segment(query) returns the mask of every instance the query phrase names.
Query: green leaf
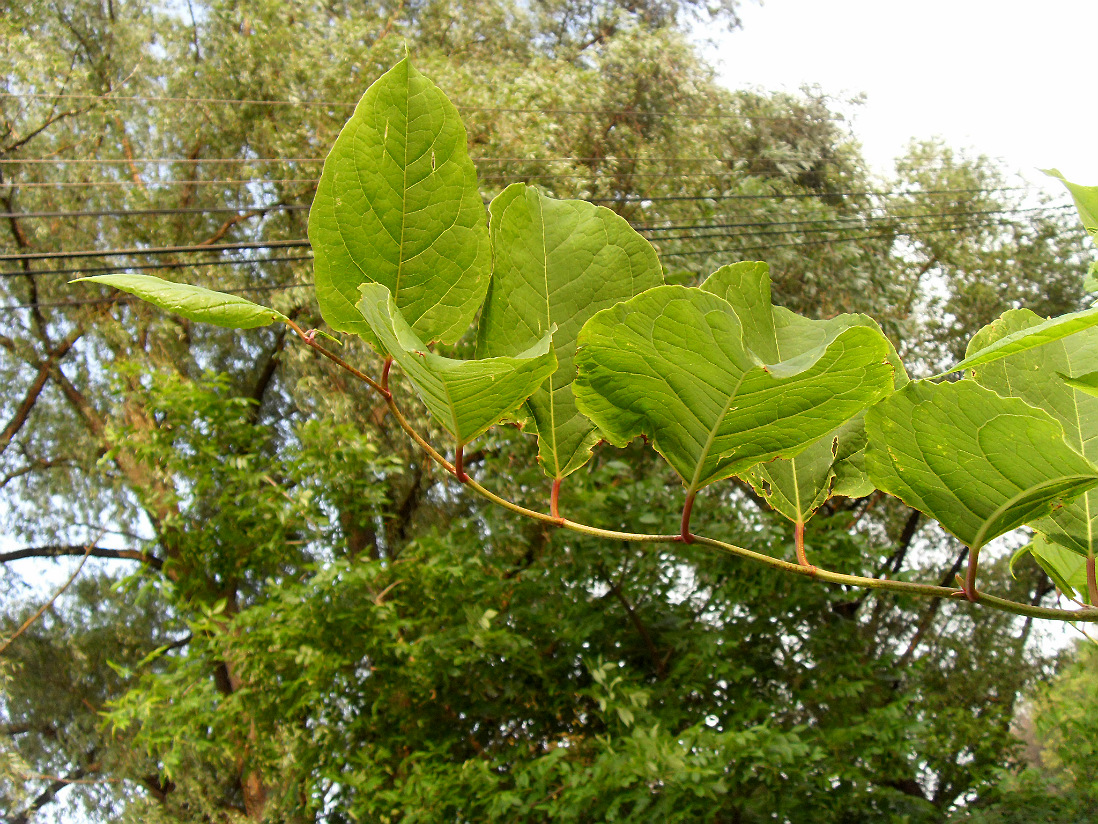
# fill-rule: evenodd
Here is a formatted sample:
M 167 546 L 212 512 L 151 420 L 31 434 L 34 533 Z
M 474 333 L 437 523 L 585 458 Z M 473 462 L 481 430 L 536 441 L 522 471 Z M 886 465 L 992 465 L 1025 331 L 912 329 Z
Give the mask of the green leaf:
M 362 283 L 382 283 L 393 295 L 397 306 L 419 338 L 454 343 L 468 328 L 484 297 L 490 277 L 490 251 L 486 217 L 460 116 L 445 95 L 405 59 L 375 82 L 364 95 L 327 157 L 309 217 L 309 235 L 313 248 L 317 299 L 326 322 L 337 330 L 360 334 L 372 343 L 369 327 L 355 307 Z
M 816 347 L 825 346 L 845 330 L 856 326 L 874 330 L 887 345 L 887 359 L 895 371 L 895 384 L 906 385 L 908 378 L 898 355 L 873 319 L 861 314 L 844 314 L 828 320 L 812 320 L 772 304 L 769 268 L 765 262 L 741 262 L 720 268 L 701 285 L 702 289 L 722 297 L 730 303 L 742 326 L 745 344 L 766 363 L 775 363 L 798 356 Z M 873 488 L 861 465 L 865 439 L 863 417 L 859 414 L 830 432 L 794 457 L 777 459 L 751 468 L 744 476 L 773 508 L 794 522 L 804 523 L 833 494 L 869 495 Z
M 968 380 L 935 385 L 927 381 L 914 382 L 870 408 L 865 416 L 869 444 L 865 455 L 867 469 L 875 485 L 935 519 L 974 551 L 995 537 L 1047 514 L 1056 506 L 1098 484 L 1098 469 L 1064 442 L 1063 427 L 1046 413 L 1017 399 L 1003 397 Z
M 494 255 L 493 277 L 479 327 L 477 356 L 499 356 L 525 350 L 556 325 L 553 342 L 559 369 L 526 402 L 527 423 L 538 435 L 540 463 L 550 477 L 561 478 L 585 464 L 602 434 L 576 407 L 572 386 L 576 373 L 575 359 L 577 335 L 585 322 L 595 313 L 662 283 L 662 269 L 653 247 L 622 218 L 607 208 L 580 201 L 553 199 L 522 183 L 505 189 L 490 205 L 490 226 Z
M 1044 173 L 1061 181 L 1071 194 L 1080 216 L 1081 221 L 1090 236 L 1098 242 L 1098 186 L 1084 186 L 1067 181 L 1059 171 L 1055 169 L 1043 170 Z
M 1020 352 L 972 370 L 972 376 L 977 382 L 1001 395 L 1019 398 L 1051 415 L 1063 427 L 1066 444 L 1092 462 L 1098 462 L 1098 398 L 1093 396 L 1098 390 L 1098 329 L 1092 328 L 1041 347 Z M 1084 555 L 1098 551 L 1098 489 L 1078 497 L 1034 525 L 1052 540 Z M 977 353 L 979 347 L 993 346 L 996 341 L 1042 325 L 1043 319 L 1031 310 L 1010 310 L 977 333 L 970 344 L 969 353 Z
M 947 370 L 932 377 L 940 378 L 958 371 L 988 364 L 996 360 L 1049 344 L 1098 325 L 1098 307 L 1055 317 L 999 337 L 993 336 L 988 330 L 994 323 L 981 330 L 970 340 L 965 359 Z
M 1040 533 L 1035 533 L 1032 542 L 1027 547 L 1035 560 L 1050 577 L 1061 591 L 1070 598 L 1080 597 L 1089 602 L 1086 569 L 1086 559 L 1075 552 L 1053 542 Z
M 778 364 L 765 364 L 746 347 L 740 322 L 728 301 L 701 289 L 662 285 L 595 315 L 580 332 L 576 392 L 578 408 L 592 419 L 615 445 L 623 445 L 638 435 L 646 435 L 682 478 L 689 493 L 775 457 L 792 457 L 878 399 L 891 385 L 892 368 L 886 363 L 888 345 L 878 332 L 862 326 L 844 329 L 831 341 Z
M 380 284 L 364 284 L 358 308 L 383 347 L 406 374 L 430 412 L 455 438 L 460 448 L 517 409 L 556 368 L 556 358 L 551 350 L 551 329 L 527 351 L 516 356 L 464 361 L 447 358 L 431 353 L 402 316 L 387 288 Z
M 171 282 L 153 276 L 116 274 L 94 276 L 77 279 L 71 282 L 90 282 L 102 284 L 136 296 L 161 308 L 193 320 L 230 328 L 249 329 L 289 320 L 282 313 L 239 297 L 196 286 Z

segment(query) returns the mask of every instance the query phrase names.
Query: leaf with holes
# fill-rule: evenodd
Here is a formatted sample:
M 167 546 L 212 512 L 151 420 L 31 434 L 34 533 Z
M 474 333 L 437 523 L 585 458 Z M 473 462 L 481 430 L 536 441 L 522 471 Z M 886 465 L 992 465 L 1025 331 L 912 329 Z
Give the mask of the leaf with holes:
M 412 383 L 430 412 L 455 438 L 460 448 L 517 409 L 557 367 L 556 358 L 551 350 L 551 329 L 527 351 L 515 356 L 462 361 L 431 354 L 402 316 L 387 288 L 379 284 L 363 284 L 358 308 L 380 343 Z
M 576 200 L 555 200 L 524 184 L 512 185 L 494 199 L 490 207 L 490 228 L 494 253 L 493 277 L 479 327 L 477 356 L 498 356 L 525 350 L 556 325 L 553 342 L 559 368 L 525 403 L 527 424 L 538 436 L 540 464 L 550 477 L 561 478 L 585 464 L 601 435 L 593 423 L 579 412 L 574 397 L 576 339 L 582 326 L 595 313 L 662 283 L 662 269 L 653 247 L 622 218 L 607 208 Z
M 875 485 L 935 519 L 975 551 L 995 537 L 1044 516 L 1058 506 L 1098 484 L 1098 468 L 1067 445 L 1061 425 L 1048 414 L 1016 398 L 1003 397 L 970 380 L 948 383 L 913 382 L 869 409 L 865 418 L 869 440 L 865 465 Z
M 708 278 L 700 288 L 726 299 L 736 313 L 744 332 L 744 342 L 764 363 L 776 363 L 796 357 L 833 339 L 850 327 L 864 327 L 876 333 L 887 346 L 887 358 L 894 371 L 894 383 L 901 386 L 909 380 L 897 353 L 871 318 L 858 314 L 844 314 L 828 320 L 811 320 L 772 303 L 769 269 L 765 262 L 742 262 L 723 267 Z M 866 495 L 874 489 L 861 465 L 865 443 L 863 416 L 859 414 L 833 430 L 792 458 L 780 458 L 753 467 L 744 476 L 774 509 L 794 522 L 803 523 L 833 494 Z M 881 394 L 893 390 L 893 379 L 881 386 Z
M 282 313 L 239 297 L 196 286 L 167 281 L 153 276 L 116 274 L 95 276 L 77 279 L 71 282 L 89 282 L 102 284 L 136 296 L 161 308 L 195 321 L 204 322 L 228 328 L 249 329 L 289 320 Z
M 575 386 L 578 407 L 618 446 L 644 434 L 682 478 L 689 495 L 711 483 L 741 473 L 764 460 L 794 456 L 878 399 L 891 383 L 892 367 L 886 363 L 888 345 L 879 332 L 865 327 L 846 328 L 825 342 L 778 364 L 765 364 L 745 346 L 743 329 L 729 302 L 702 289 L 663 285 L 594 315 L 579 335 L 578 376 Z
M 484 207 L 467 147 L 466 131 L 452 102 L 405 59 L 375 82 L 364 95 L 326 159 L 309 218 L 309 235 L 313 249 L 317 300 L 326 321 L 335 329 L 361 335 L 374 344 L 369 326 L 356 308 L 361 283 L 381 283 L 393 294 L 396 305 L 419 338 L 454 343 L 468 328 L 484 297 L 490 277 L 490 248 Z

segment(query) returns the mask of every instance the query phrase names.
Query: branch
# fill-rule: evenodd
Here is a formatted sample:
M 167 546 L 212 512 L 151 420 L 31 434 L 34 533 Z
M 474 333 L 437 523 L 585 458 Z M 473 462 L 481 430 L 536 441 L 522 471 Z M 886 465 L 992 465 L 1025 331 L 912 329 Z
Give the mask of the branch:
M 789 573 L 829 583 L 889 591 L 901 594 L 953 599 L 966 597 L 966 592 L 955 587 L 883 579 L 839 573 L 817 567 L 807 567 L 718 540 L 690 533 L 691 543 L 707 546 Z M 459 479 L 480 496 L 504 508 L 528 518 L 594 537 L 642 543 L 683 543 L 683 534 L 659 535 L 623 532 L 587 525 L 533 510 L 503 498 L 484 487 L 471 477 Z M 394 418 L 402 429 L 438 464 L 457 477 L 457 469 L 414 428 L 400 410 L 388 388 L 327 350 L 295 323 L 287 322 L 305 344 L 378 391 L 385 399 Z M 1098 622 L 1098 607 L 1073 610 L 1039 607 L 979 592 L 971 594 L 966 602 L 985 606 L 1014 614 L 1064 621 Z
M 76 569 L 69 578 L 55 594 L 49 600 L 21 625 L 19 629 L 0 647 L 0 655 L 27 629 L 63 594 L 80 573 L 95 543 L 99 540 L 99 536 L 85 548 L 82 559 Z
M 132 560 L 139 561 L 159 570 L 163 568 L 163 560 L 144 551 L 131 549 L 110 549 L 72 545 L 51 545 L 39 547 L 31 547 L 0 554 L 0 564 L 30 558 L 52 558 L 76 556 L 84 556 L 100 558 Z
M 4 452 L 26 421 L 56 364 L 65 356 L 83 333 L 83 327 L 77 327 L 39 364 L 38 373 L 29 390 L 10 421 L 0 434 L 0 455 Z

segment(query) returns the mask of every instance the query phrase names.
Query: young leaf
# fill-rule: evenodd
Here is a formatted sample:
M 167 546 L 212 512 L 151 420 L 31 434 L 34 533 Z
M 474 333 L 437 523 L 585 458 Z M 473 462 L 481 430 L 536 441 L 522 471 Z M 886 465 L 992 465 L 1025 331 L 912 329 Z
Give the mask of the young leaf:
M 1060 180 L 1070 192 L 1077 208 L 1082 223 L 1090 236 L 1098 242 L 1098 186 L 1085 186 L 1067 181 L 1059 171 L 1055 169 L 1043 170 L 1045 174 Z
M 895 385 L 902 387 L 909 379 L 893 346 L 884 337 L 875 321 L 865 315 L 845 314 L 826 320 L 812 320 L 772 304 L 769 268 L 765 262 L 741 262 L 720 268 L 701 285 L 702 289 L 725 298 L 733 308 L 743 328 L 745 344 L 764 362 L 775 363 L 795 357 L 832 340 L 846 329 L 857 326 L 873 329 L 888 345 L 887 359 L 895 371 Z M 868 494 L 873 488 L 861 466 L 865 439 L 861 414 L 835 429 L 794 457 L 760 464 L 747 471 L 745 477 L 773 508 L 794 522 L 803 523 L 833 494 Z
M 1098 462 L 1098 398 L 1094 397 L 1095 385 L 1094 377 L 1098 368 L 1098 329 L 1092 328 L 1042 347 L 1023 351 L 972 370 L 972 376 L 980 384 L 1002 395 L 1019 398 L 1051 415 L 1063 427 L 1067 444 L 1093 462 Z M 1067 503 L 1035 526 L 1054 541 L 1083 555 L 1098 552 L 1098 490 L 1092 490 Z M 976 354 L 1002 338 L 1018 334 L 1042 324 L 1043 319 L 1031 310 L 1010 310 L 977 333 L 969 345 L 969 355 Z
M 998 535 L 1048 514 L 1055 506 L 1098 485 L 1098 468 L 1065 444 L 1062 426 L 1046 413 L 1017 399 L 1003 397 L 968 380 L 949 383 L 914 382 L 870 408 L 865 416 L 869 443 L 865 455 L 867 469 L 875 485 L 934 518 L 974 551 Z
M 742 328 L 728 301 L 701 289 L 662 285 L 593 316 L 580 332 L 576 394 L 579 409 L 593 420 L 615 445 L 623 445 L 638 435 L 645 435 L 681 476 L 690 494 L 711 483 L 741 473 L 757 463 L 779 457 L 791 457 L 856 414 L 889 390 L 893 370 L 886 362 L 888 345 L 879 333 L 865 327 L 847 328 L 823 345 L 776 364 L 765 364 L 744 346 Z
M 484 208 L 478 188 L 475 170 L 467 151 L 467 134 L 455 108 L 442 92 L 404 59 L 373 84 L 364 95 L 327 157 L 309 217 L 309 235 L 313 249 L 317 298 L 324 318 L 333 328 L 370 337 L 369 327 L 356 309 L 359 284 L 375 282 L 385 286 L 415 333 L 422 339 L 455 342 L 469 326 L 484 297 L 490 275 L 490 249 Z
M 528 350 L 514 357 L 500 357 L 469 361 L 455 360 L 430 353 L 402 316 L 387 288 L 380 284 L 363 284 L 358 308 L 380 343 L 409 378 L 432 415 L 455 437 L 458 447 L 463 446 L 517 409 L 557 366 L 551 347 L 551 329 Z
M 494 199 L 490 207 L 490 229 L 494 254 L 494 273 L 480 323 L 477 348 L 478 356 L 498 356 L 525 350 L 556 324 L 553 342 L 559 368 L 526 402 L 527 423 L 538 435 L 540 463 L 550 477 L 561 478 L 585 464 L 601 434 L 576 408 L 572 385 L 575 375 L 576 339 L 583 324 L 598 311 L 662 283 L 662 270 L 654 249 L 625 220 L 607 208 L 580 201 L 551 199 L 525 184 L 513 184 Z
M 958 371 L 985 365 L 996 360 L 1049 344 L 1098 325 L 1098 307 L 1093 308 L 1048 319 L 998 338 L 990 344 L 980 337 L 982 330 L 970 341 L 964 360 L 932 378 L 940 378 Z
M 73 281 L 98 283 L 132 294 L 161 308 L 193 320 L 230 328 L 249 329 L 289 320 L 282 313 L 239 297 L 195 286 L 167 281 L 157 277 L 145 275 L 115 274 L 81 278 Z

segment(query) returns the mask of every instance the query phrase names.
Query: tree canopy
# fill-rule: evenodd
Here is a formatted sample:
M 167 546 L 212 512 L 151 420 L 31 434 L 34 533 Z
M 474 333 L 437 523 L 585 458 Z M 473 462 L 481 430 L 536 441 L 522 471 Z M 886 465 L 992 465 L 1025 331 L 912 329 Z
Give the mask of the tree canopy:
M 845 312 L 872 313 L 906 362 L 930 374 L 953 362 L 969 336 L 1010 308 L 1054 315 L 1082 307 L 1083 244 L 1068 209 L 1030 206 L 1003 169 L 935 143 L 913 144 L 888 181 L 874 178 L 828 98 L 725 91 L 683 35 L 684 15 L 701 12 L 736 26 L 735 4 L 533 3 L 292 4 L 211 2 L 163 5 L 106 1 L 13 7 L 0 22 L 11 55 L 1 98 L 0 205 L 5 210 L 0 485 L 5 522 L 3 638 L 11 637 L 87 555 L 82 573 L 2 654 L 0 803 L 10 821 L 48 820 L 80 805 L 91 820 L 572 821 L 939 820 L 990 795 L 1020 744 L 1010 729 L 1019 695 L 1048 669 L 1030 621 L 946 603 L 802 582 L 698 546 L 618 545 L 520 520 L 472 499 L 404 439 L 384 404 L 272 328 L 233 333 L 67 284 L 73 277 L 121 272 L 156 274 L 257 298 L 304 328 L 322 325 L 323 304 L 314 303 L 307 220 L 324 157 L 366 87 L 411 49 L 421 70 L 447 91 L 469 129 L 464 144 L 481 193 L 506 208 L 501 230 L 522 236 L 544 196 L 575 197 L 597 204 L 573 219 L 602 231 L 629 224 L 655 246 L 671 289 L 694 285 L 733 260 L 767 260 L 774 304 L 820 320 Z M 550 487 L 535 458 L 558 461 L 562 510 L 629 531 L 678 531 L 680 479 L 636 442 L 577 467 L 569 450 L 498 428 L 470 443 L 464 467 L 514 501 L 543 503 Z M 811 522 L 808 543 L 821 562 L 865 575 L 954 580 L 968 550 L 897 500 L 858 494 L 830 499 Z M 762 480 L 701 487 L 695 520 L 711 534 L 770 555 L 793 556 L 793 530 L 767 503 Z M 988 587 L 1022 602 L 1049 603 L 1056 588 L 1037 563 L 984 562 Z M 494 336 L 456 338 L 428 317 L 410 331 L 449 341 L 438 355 L 493 354 Z M 340 355 L 380 366 L 368 348 L 348 337 Z M 526 410 L 542 436 L 541 411 L 555 408 L 552 390 Z M 411 411 L 418 429 L 438 433 L 439 417 Z M 62 574 L 36 586 L 46 558 Z M 496 336 L 516 328 L 501 305 Z M 561 434 L 590 446 L 587 432 Z

